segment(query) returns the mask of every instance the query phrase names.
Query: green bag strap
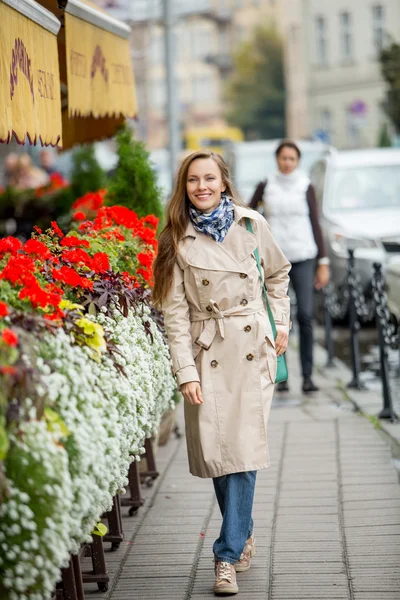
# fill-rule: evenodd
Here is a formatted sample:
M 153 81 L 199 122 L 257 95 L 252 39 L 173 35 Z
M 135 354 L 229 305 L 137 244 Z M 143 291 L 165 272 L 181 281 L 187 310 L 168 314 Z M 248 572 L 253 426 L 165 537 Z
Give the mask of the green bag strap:
M 254 253 L 263 288 L 263 294 L 266 302 L 267 310 L 272 330 L 274 338 L 275 339 L 277 335 L 277 331 L 274 319 L 270 305 L 267 290 L 264 279 L 260 259 L 259 255 L 258 246 L 254 251 Z M 246 228 L 249 232 L 254 233 L 251 222 L 249 218 L 245 218 L 246 224 Z

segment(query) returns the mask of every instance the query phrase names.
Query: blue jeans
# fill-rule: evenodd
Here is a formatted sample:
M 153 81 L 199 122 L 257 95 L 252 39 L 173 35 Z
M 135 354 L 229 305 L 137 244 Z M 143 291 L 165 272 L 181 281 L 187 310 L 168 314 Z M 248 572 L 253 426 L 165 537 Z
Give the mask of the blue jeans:
M 214 488 L 223 519 L 219 538 L 214 542 L 213 549 L 216 560 L 227 562 L 233 564 L 238 561 L 243 550 L 247 539 L 253 532 L 253 526 L 252 511 L 256 478 L 257 471 L 249 471 L 229 474 L 221 477 L 213 478 Z

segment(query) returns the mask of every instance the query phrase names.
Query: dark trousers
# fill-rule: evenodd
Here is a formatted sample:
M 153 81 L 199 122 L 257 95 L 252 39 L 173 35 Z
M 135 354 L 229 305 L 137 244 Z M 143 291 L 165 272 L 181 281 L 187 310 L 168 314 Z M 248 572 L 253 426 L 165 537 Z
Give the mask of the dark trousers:
M 300 355 L 302 374 L 304 378 L 311 377 L 313 365 L 313 328 L 314 294 L 315 259 L 308 260 L 292 263 L 292 268 L 290 272 L 290 277 L 293 288 L 296 295 L 297 305 L 297 320 L 299 325 Z

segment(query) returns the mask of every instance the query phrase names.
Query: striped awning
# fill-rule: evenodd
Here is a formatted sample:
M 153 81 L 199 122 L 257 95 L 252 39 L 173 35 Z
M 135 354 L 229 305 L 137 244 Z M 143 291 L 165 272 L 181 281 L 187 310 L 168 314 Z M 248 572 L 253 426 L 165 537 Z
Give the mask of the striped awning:
M 0 142 L 9 143 L 13 135 L 20 144 L 28 140 L 32 144 L 36 144 L 39 140 L 45 145 L 61 146 L 61 129 L 62 125 L 61 114 L 60 81 L 57 39 L 60 23 L 56 17 L 33 0 L 0 0 Z

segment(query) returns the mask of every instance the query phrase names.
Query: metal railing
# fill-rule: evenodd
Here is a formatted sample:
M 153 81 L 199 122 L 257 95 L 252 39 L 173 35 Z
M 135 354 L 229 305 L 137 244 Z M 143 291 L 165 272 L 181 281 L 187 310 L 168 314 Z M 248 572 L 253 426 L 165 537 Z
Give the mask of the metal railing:
M 383 408 L 377 416 L 382 419 L 389 419 L 394 422 L 399 420 L 393 406 L 389 374 L 389 363 L 388 358 L 389 348 L 396 349 L 400 348 L 400 328 L 396 327 L 392 321 L 387 302 L 387 296 L 384 277 L 381 263 L 375 263 L 372 279 L 372 294 L 370 299 L 366 299 L 355 264 L 354 251 L 350 249 L 348 260 L 346 282 L 339 295 L 330 284 L 324 291 L 324 308 L 325 340 L 328 356 L 327 367 L 334 367 L 333 319 L 343 319 L 347 314 L 349 326 L 349 339 L 352 369 L 352 378 L 348 385 L 349 388 L 361 390 L 366 389 L 360 377 L 361 365 L 359 334 L 361 324 L 375 320 L 378 336 L 380 363 L 380 373 L 382 381 Z

